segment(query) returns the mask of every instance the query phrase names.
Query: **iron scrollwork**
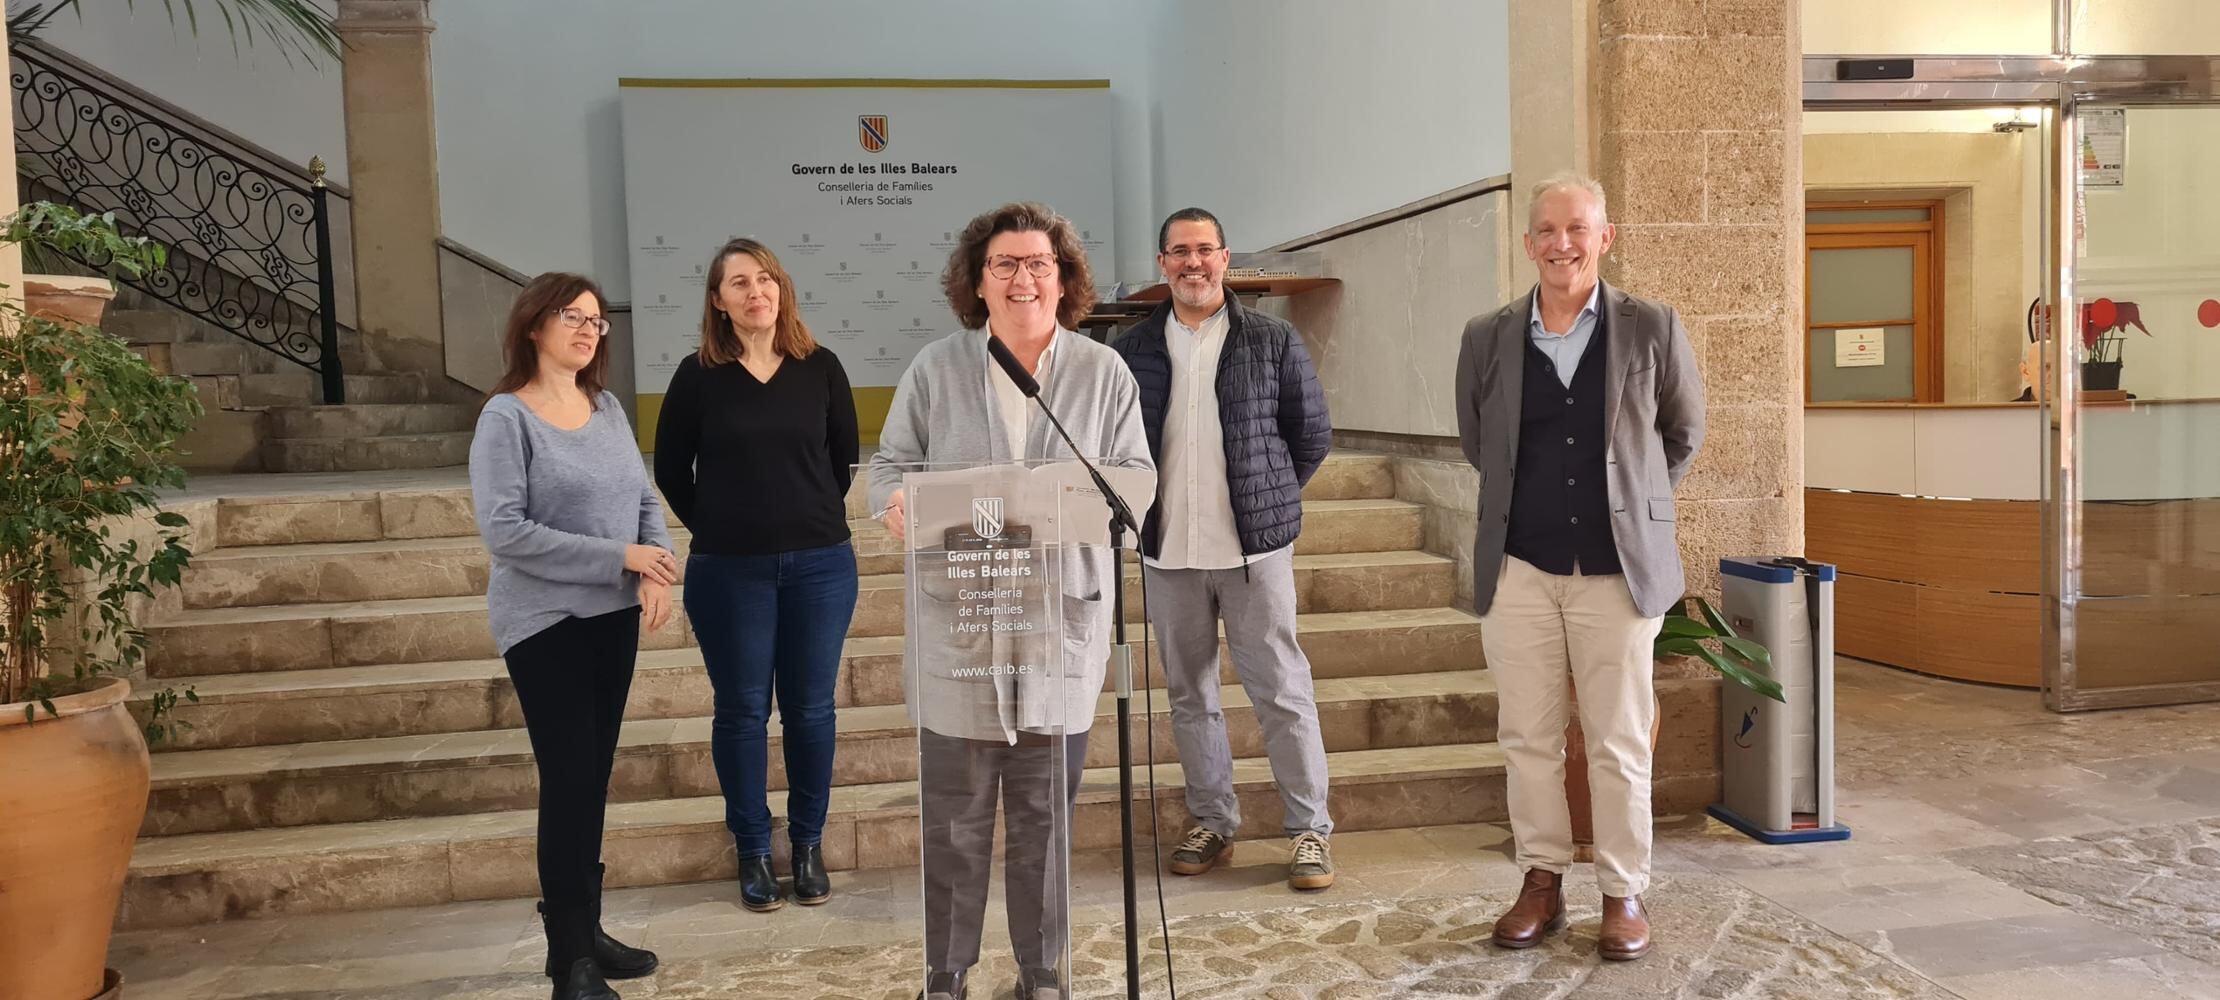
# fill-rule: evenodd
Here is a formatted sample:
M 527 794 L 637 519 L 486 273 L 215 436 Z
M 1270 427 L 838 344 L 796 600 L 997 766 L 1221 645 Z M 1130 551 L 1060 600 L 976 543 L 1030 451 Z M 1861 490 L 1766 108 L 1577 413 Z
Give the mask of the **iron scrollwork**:
M 36 190 L 87 211 L 114 213 L 119 230 L 156 239 L 170 249 L 167 266 L 128 283 L 152 296 L 309 369 L 323 371 L 331 333 L 318 305 L 331 298 L 318 279 L 329 267 L 317 254 L 320 239 L 328 246 L 328 222 L 318 202 L 323 193 L 272 173 L 185 131 L 70 69 L 19 45 L 10 53 L 19 170 Z M 105 268 L 106 260 L 80 260 L 86 267 Z

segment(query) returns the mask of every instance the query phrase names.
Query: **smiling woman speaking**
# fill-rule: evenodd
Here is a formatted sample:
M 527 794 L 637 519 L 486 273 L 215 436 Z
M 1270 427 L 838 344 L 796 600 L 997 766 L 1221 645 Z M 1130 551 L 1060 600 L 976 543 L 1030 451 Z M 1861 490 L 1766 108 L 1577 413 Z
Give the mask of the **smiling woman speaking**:
M 999 786 L 1007 844 L 1004 867 L 1010 934 L 1020 969 L 1019 1000 L 1054 1000 L 1068 995 L 1063 960 L 1067 947 L 1068 832 L 1064 822 L 1078 788 L 1095 701 L 1103 687 L 1110 629 L 1112 572 L 1106 547 L 1063 555 L 1060 599 L 1068 627 L 1084 623 L 1089 642 L 1063 642 L 1064 662 L 1033 683 L 1066 686 L 1037 700 L 1068 707 L 1049 719 L 1029 718 L 1018 690 L 1024 678 L 988 685 L 906 685 L 912 719 L 930 718 L 919 730 L 928 997 L 963 1000 L 966 974 L 979 957 Z M 1152 470 L 1134 378 L 1114 350 L 1072 331 L 1094 303 L 1093 281 L 1078 234 L 1070 222 L 1040 204 L 1017 202 L 978 216 L 965 227 L 943 274 L 943 290 L 964 330 L 925 346 L 900 381 L 869 472 L 869 499 L 897 540 L 909 529 L 901 481 L 919 463 L 946 466 L 1075 458 L 1009 376 L 990 359 L 989 338 L 999 340 L 1038 384 L 1042 404 L 1055 409 L 1083 456 L 1099 463 Z M 983 690 L 992 696 L 970 698 L 961 692 Z

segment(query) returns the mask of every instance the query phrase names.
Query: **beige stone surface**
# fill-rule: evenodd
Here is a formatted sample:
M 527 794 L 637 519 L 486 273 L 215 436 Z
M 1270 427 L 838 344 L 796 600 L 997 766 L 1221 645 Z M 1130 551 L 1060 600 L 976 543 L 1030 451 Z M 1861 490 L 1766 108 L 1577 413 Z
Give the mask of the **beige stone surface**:
M 235 546 L 329 542 L 371 541 L 380 537 L 377 502 L 372 496 L 224 500 L 218 505 L 218 536 L 222 545 Z
M 387 370 L 438 374 L 445 370 L 437 240 L 440 235 L 437 156 L 431 76 L 431 16 L 427 0 L 340 0 L 335 23 L 345 44 L 341 68 L 348 141 L 348 169 L 353 211 L 352 241 L 359 331 Z

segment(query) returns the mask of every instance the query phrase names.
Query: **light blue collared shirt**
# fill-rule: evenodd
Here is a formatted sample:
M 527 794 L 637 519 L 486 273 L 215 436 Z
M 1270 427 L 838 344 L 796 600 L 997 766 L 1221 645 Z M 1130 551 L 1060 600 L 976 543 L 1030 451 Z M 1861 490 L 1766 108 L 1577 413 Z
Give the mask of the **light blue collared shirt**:
M 1569 333 L 1557 334 L 1545 330 L 1539 306 L 1540 296 L 1538 287 L 1532 296 L 1529 336 L 1531 342 L 1549 358 L 1562 385 L 1569 389 L 1577 367 L 1596 329 L 1601 285 L 1598 281 Z

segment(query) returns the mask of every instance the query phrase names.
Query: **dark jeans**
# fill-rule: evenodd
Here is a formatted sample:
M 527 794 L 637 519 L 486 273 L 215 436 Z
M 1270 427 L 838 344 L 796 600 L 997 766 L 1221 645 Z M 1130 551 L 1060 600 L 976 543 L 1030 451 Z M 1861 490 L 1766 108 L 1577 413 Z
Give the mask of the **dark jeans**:
M 553 906 L 586 905 L 598 894 L 602 834 L 614 754 L 635 665 L 641 617 L 640 608 L 634 607 L 590 618 L 566 618 L 508 649 L 504 659 L 524 716 L 538 774 L 539 792 L 537 857 L 542 896 Z
M 1068 945 L 1069 821 L 1086 755 L 1087 733 L 1062 736 L 1062 798 L 1058 801 L 1058 738 L 1021 733 L 1018 745 L 950 737 L 919 729 L 922 850 L 928 971 L 953 973 L 969 969 L 979 958 L 994 844 L 998 800 L 1005 833 L 1003 876 L 1008 927 L 1016 960 L 1026 973 L 1059 971 Z
M 788 789 L 788 833 L 791 844 L 805 846 L 820 844 L 827 814 L 836 742 L 835 693 L 843 646 L 858 596 L 857 564 L 851 543 L 767 555 L 746 556 L 692 555 L 687 566 L 683 602 L 703 655 L 715 698 L 711 754 L 727 804 L 727 822 L 742 858 L 771 854 L 771 816 L 767 801 L 767 725 L 775 694 L 781 720 Z

